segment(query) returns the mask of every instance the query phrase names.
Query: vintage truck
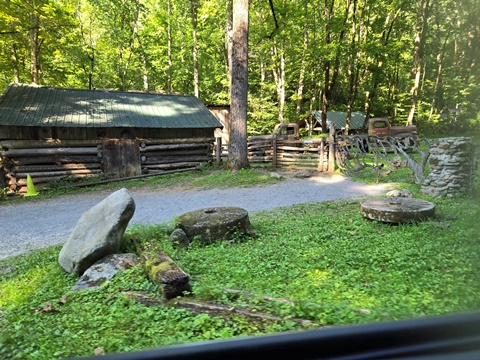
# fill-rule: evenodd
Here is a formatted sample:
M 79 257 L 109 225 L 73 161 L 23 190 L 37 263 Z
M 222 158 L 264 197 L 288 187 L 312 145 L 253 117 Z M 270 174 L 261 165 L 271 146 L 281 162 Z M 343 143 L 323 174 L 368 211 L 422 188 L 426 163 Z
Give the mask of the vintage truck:
M 282 123 L 276 125 L 273 130 L 272 134 L 266 135 L 261 135 L 251 136 L 248 141 L 253 141 L 268 140 L 272 139 L 275 134 L 278 140 L 299 140 L 299 127 L 297 123 Z
M 389 136 L 400 137 L 408 137 L 417 135 L 417 129 L 415 125 L 409 126 L 391 126 L 389 120 L 386 118 L 370 118 L 368 125 L 368 135 L 370 136 L 385 137 Z

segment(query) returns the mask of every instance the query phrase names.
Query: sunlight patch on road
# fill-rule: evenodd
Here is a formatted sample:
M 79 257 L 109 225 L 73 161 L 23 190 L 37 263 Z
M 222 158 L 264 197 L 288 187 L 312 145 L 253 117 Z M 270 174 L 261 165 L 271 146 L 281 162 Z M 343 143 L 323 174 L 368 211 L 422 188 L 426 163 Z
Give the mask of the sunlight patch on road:
M 346 179 L 344 176 L 340 175 L 331 175 L 327 176 L 318 176 L 309 178 L 309 180 L 318 183 L 323 184 L 327 184 L 340 183 L 345 181 Z

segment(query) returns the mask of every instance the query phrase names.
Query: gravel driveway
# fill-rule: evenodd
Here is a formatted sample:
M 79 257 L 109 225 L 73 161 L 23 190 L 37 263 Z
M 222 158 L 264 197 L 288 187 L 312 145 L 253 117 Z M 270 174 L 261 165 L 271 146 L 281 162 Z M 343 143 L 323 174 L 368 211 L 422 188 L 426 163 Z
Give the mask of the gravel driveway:
M 353 182 L 340 175 L 330 176 L 322 175 L 304 179 L 289 178 L 274 185 L 218 190 L 186 190 L 178 191 L 142 188 L 128 190 L 136 202 L 136 210 L 130 224 L 148 224 L 172 221 L 174 217 L 189 211 L 212 206 L 234 206 L 241 207 L 251 212 L 302 203 L 380 195 L 389 191 L 386 185 L 369 185 Z M 32 249 L 45 247 L 65 242 L 81 215 L 115 190 L 108 190 L 57 197 L 52 199 L 25 201 L 21 203 L 0 205 L 0 259 L 19 254 Z

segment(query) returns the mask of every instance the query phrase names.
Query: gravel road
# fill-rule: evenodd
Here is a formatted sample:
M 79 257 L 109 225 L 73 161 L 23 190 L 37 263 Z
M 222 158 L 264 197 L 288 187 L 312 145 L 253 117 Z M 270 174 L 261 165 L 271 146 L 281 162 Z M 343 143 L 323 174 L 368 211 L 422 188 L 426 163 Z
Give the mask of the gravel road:
M 330 176 L 322 175 L 304 179 L 290 178 L 273 185 L 219 190 L 188 190 L 154 189 L 142 188 L 128 190 L 136 202 L 136 211 L 129 224 L 151 224 L 171 221 L 174 217 L 189 211 L 212 206 L 232 206 L 241 207 L 251 212 L 302 203 L 326 201 L 347 198 L 355 198 L 385 194 L 388 190 L 387 185 L 378 185 L 374 186 L 353 182 L 340 175 Z M 27 200 L 14 204 L 0 204 L 0 259 L 19 254 L 37 248 L 45 247 L 65 242 L 81 215 L 115 190 L 97 191 L 42 200 Z

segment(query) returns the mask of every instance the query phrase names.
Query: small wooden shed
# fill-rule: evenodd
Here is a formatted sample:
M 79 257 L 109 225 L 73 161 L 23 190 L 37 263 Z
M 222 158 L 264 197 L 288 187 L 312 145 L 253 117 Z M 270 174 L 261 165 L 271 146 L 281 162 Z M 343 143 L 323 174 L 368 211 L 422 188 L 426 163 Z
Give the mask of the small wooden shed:
M 198 98 L 190 96 L 99 90 L 64 89 L 51 87 L 16 84 L 11 84 L 0 98 L 0 171 L 0 182 L 14 191 L 26 192 L 26 177 L 30 174 L 36 186 L 67 177 L 102 176 L 106 178 L 124 178 L 176 169 L 193 167 L 213 159 L 214 130 L 223 126 Z

